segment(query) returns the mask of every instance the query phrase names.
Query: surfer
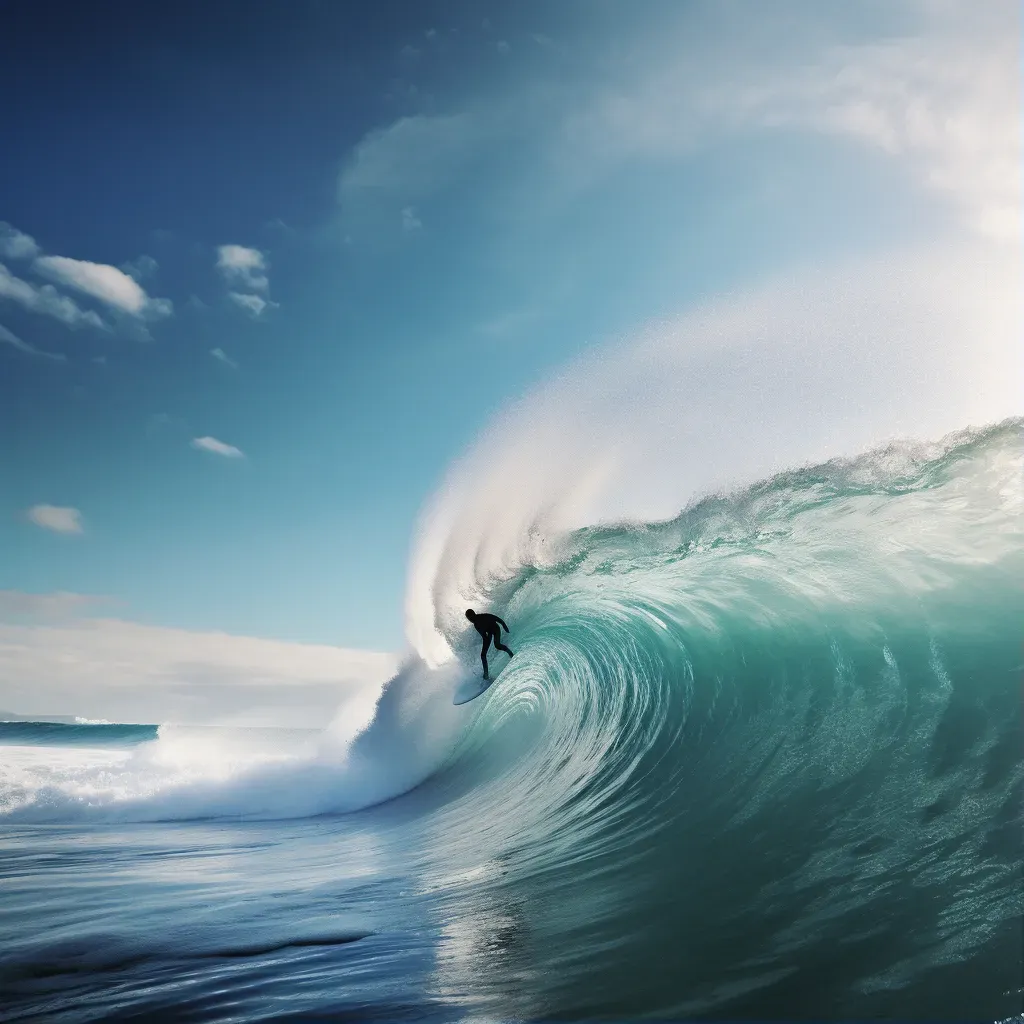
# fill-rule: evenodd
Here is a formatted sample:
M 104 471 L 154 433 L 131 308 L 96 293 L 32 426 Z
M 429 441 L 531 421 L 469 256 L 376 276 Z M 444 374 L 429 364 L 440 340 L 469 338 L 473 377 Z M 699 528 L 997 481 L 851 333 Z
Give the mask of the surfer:
M 505 652 L 512 658 L 513 652 L 501 643 L 501 627 L 507 632 L 511 632 L 506 623 L 498 617 L 489 613 L 477 613 L 472 609 L 467 609 L 465 613 L 467 618 L 471 621 L 483 639 L 481 658 L 483 665 L 483 676 L 485 680 L 489 678 L 487 652 L 493 638 L 496 649 Z

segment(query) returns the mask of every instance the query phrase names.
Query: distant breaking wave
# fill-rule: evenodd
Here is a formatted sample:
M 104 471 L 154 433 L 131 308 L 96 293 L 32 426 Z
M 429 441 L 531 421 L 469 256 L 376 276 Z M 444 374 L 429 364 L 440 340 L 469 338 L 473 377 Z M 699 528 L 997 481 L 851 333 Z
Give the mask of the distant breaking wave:
M 55 746 L 90 744 L 101 746 L 116 745 L 130 745 L 157 739 L 158 727 L 154 725 L 129 725 L 106 722 L 91 722 L 79 719 L 76 724 L 56 722 L 36 722 L 30 721 L 0 722 L 0 744 L 57 745 Z

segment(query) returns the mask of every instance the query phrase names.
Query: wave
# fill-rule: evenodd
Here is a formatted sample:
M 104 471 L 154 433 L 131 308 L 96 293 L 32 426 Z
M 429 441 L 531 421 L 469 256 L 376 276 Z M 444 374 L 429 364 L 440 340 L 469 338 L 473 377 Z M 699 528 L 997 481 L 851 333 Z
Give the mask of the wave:
M 958 251 L 952 259 L 898 258 L 863 273 L 815 276 L 698 310 L 679 323 L 577 363 L 503 414 L 454 467 L 424 514 L 412 556 L 406 600 L 408 656 L 385 688 L 352 693 L 320 736 L 294 739 L 241 730 L 229 737 L 166 726 L 113 763 L 46 768 L 24 763 L 0 784 L 0 810 L 9 820 L 91 818 L 297 817 L 354 811 L 397 798 L 410 816 L 437 815 L 476 834 L 500 835 L 496 814 L 517 825 L 520 847 L 534 843 L 537 858 L 624 848 L 656 829 L 700 821 L 716 806 L 715 828 L 733 827 L 811 791 L 849 790 L 829 812 L 857 845 L 904 814 L 959 821 L 981 844 L 989 823 L 1004 821 L 1022 769 L 1008 730 L 1019 718 L 1022 466 L 1019 382 L 1019 257 Z M 459 681 L 478 671 L 478 649 L 461 613 L 466 606 L 495 607 L 513 627 L 514 659 L 485 697 L 456 709 L 450 698 Z M 888 801 L 893 815 L 875 820 L 870 801 Z M 900 842 L 919 851 L 928 829 Z M 955 429 L 1009 415 L 986 429 Z M 685 803 L 703 792 L 706 808 Z
M 28 720 L 5 722 L 0 722 L 0 745 L 91 745 L 95 746 L 132 745 L 158 738 L 158 729 L 157 725 L 135 724 L 125 724 L 78 719 L 75 724 L 49 721 L 37 722 Z
M 141 741 L 117 765 L 81 766 L 42 778 L 25 769 L 3 797 L 7 820 L 55 820 L 82 815 L 150 820 L 235 815 L 293 817 L 355 810 L 419 788 L 416 799 L 451 801 L 461 821 L 486 819 L 497 803 L 520 824 L 523 837 L 570 833 L 582 851 L 595 831 L 609 844 L 619 822 L 630 822 L 623 843 L 680 816 L 672 802 L 715 783 L 715 803 L 735 802 L 729 821 L 749 820 L 765 807 L 783 805 L 805 786 L 858 785 L 887 765 L 872 796 L 910 815 L 954 812 L 973 829 L 999 819 L 1022 775 L 1009 724 L 1020 717 L 1016 685 L 1024 560 L 1021 527 L 1022 419 L 928 444 L 893 443 L 862 456 L 784 472 L 733 493 L 704 497 L 671 521 L 594 525 L 555 538 L 557 550 L 487 581 L 489 598 L 512 625 L 516 656 L 487 696 L 461 709 L 450 704 L 457 682 L 478 668 L 475 634 L 448 632 L 453 658 L 435 668 L 415 653 L 374 702 L 364 694 L 323 734 L 133 726 L 3 726 L 70 736 L 125 735 Z M 867 789 L 846 812 L 866 815 Z M 968 808 L 962 790 L 972 779 L 978 792 Z M 880 824 L 861 830 L 845 825 L 863 843 Z

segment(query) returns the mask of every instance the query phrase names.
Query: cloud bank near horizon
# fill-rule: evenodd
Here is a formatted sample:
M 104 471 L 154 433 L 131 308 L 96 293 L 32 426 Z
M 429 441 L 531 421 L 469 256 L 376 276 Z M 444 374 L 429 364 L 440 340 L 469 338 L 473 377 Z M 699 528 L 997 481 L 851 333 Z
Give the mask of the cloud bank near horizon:
M 397 671 L 399 657 L 393 654 L 146 625 L 121 619 L 80 617 L 102 599 L 69 593 L 35 594 L 5 591 L 0 592 L 0 708 L 21 715 L 69 715 L 120 722 L 255 726 L 319 727 L 332 718 L 343 699 L 376 691 Z

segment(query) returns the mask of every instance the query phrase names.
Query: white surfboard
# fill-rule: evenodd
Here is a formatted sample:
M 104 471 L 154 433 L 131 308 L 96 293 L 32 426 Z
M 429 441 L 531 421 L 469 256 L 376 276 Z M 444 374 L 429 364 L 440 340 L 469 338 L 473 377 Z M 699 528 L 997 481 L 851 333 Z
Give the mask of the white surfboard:
M 467 703 L 479 696 L 492 686 L 503 670 L 499 670 L 491 679 L 486 680 L 479 676 L 466 680 L 457 687 L 453 699 L 453 704 L 457 706 Z

